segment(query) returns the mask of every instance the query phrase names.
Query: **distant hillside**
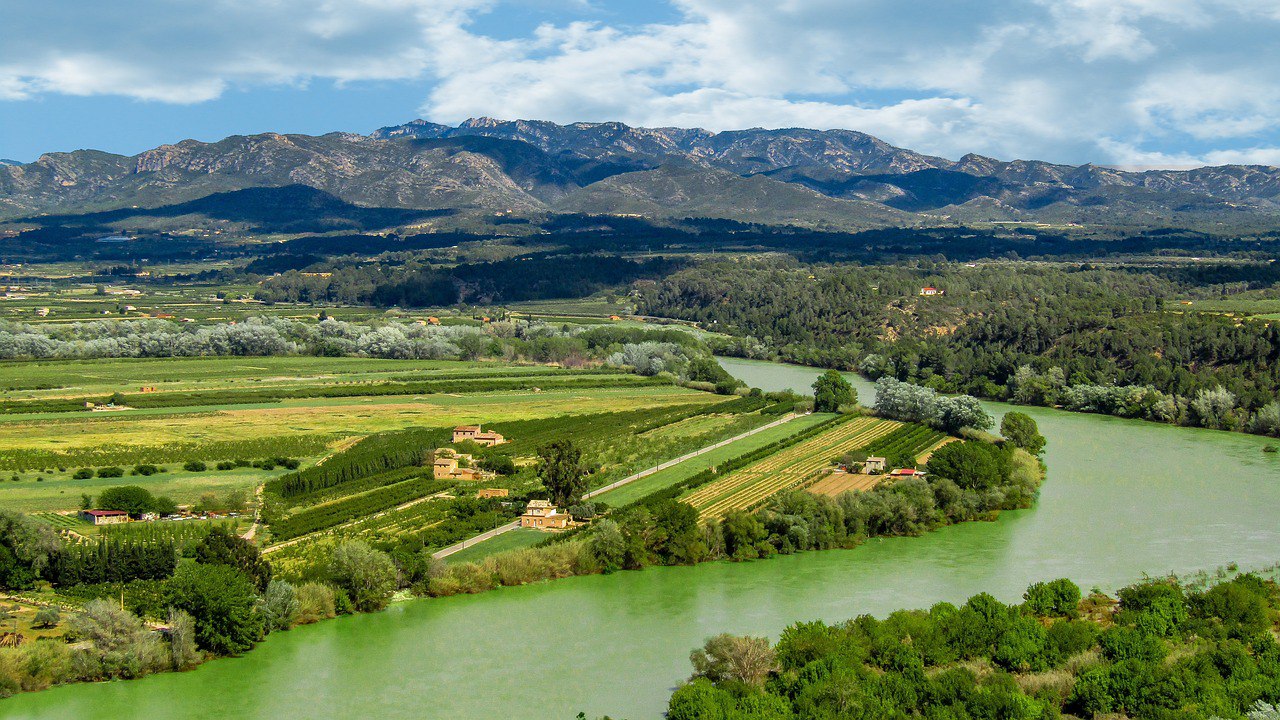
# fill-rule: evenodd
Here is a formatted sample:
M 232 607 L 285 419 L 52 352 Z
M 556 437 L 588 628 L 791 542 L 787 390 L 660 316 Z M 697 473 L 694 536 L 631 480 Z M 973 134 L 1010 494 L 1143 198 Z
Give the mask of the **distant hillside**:
M 1184 171 L 1125 172 L 1092 165 L 1070 166 L 1034 161 L 1003 161 L 971 154 L 954 161 L 898 148 L 866 134 L 846 130 L 754 129 L 722 132 L 677 128 L 634 128 L 618 123 L 554 123 L 480 118 L 453 127 L 420 121 L 384 128 L 368 136 L 354 134 L 234 136 L 212 144 L 188 140 L 129 157 L 89 150 L 47 154 L 30 164 L 0 164 L 0 219 L 179 206 L 205 197 L 257 188 L 310 187 L 350 206 L 527 217 L 563 212 L 632 214 L 650 217 L 711 217 L 761 223 L 856 229 L 955 222 L 1008 221 L 1196 227 L 1270 224 L 1280 217 L 1280 168 L 1258 166 L 1223 166 Z M 255 203 L 255 195 L 231 195 L 221 201 Z M 369 228 L 370 216 L 347 226 Z M 223 206 L 219 212 L 227 218 L 237 213 Z

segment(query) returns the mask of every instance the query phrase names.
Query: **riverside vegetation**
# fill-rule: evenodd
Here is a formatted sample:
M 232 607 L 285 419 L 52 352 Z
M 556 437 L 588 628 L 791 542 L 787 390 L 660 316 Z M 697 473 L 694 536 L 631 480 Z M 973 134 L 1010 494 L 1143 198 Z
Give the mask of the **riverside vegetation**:
M 1125 717 L 1137 720 L 1198 720 L 1202 718 L 1272 720 L 1280 715 L 1280 585 L 1263 574 L 1225 574 L 1183 582 L 1175 578 L 1148 579 L 1121 589 L 1114 598 L 1095 591 L 1083 597 L 1079 586 L 1065 578 L 1028 586 L 1021 604 L 1007 605 L 983 592 L 957 606 L 943 601 L 926 610 L 899 610 L 882 619 L 866 615 L 842 623 L 798 622 L 785 629 L 775 644 L 765 638 L 718 635 L 691 653 L 694 675 L 671 696 L 667 716 L 673 720 L 764 720 L 842 718 L 869 720 L 910 717 L 1033 720 L 1063 717 Z
M 621 508 L 578 501 L 585 488 L 607 482 L 608 476 L 583 481 L 597 466 L 568 440 L 542 446 L 537 470 L 544 492 L 574 507 L 574 515 L 596 520 L 574 531 L 550 537 L 538 547 L 501 553 L 478 561 L 450 565 L 431 558 L 432 548 L 482 529 L 503 516 L 501 503 L 457 498 L 444 514 L 460 532 L 375 539 L 340 533 L 306 545 L 300 556 L 268 554 L 222 525 L 208 524 L 200 534 L 124 533 L 88 546 L 61 538 L 52 526 L 30 517 L 4 512 L 0 532 L 0 582 L 21 602 L 62 609 L 70 613 L 63 635 L 0 649 L 0 690 L 9 693 L 73 681 L 137 677 L 158 671 L 186 669 L 208 657 L 245 653 L 269 633 L 345 613 L 380 611 L 398 591 L 431 596 L 469 593 L 563 576 L 637 569 L 653 564 L 691 564 L 715 559 L 748 560 L 801 551 L 853 547 L 870 537 L 919 534 L 953 522 L 988 518 L 1002 510 L 1030 506 L 1043 472 L 1035 456 L 1013 442 L 980 435 L 944 445 L 932 454 L 929 480 L 908 479 L 832 499 L 798 490 L 775 494 L 754 511 L 738 510 L 707 519 L 681 497 L 718 475 L 830 430 L 849 416 L 832 415 L 827 421 L 657 491 Z M 289 502 L 326 498 L 345 485 L 364 487 L 369 480 L 413 466 L 433 440 L 431 431 L 409 431 L 359 442 L 327 463 L 271 482 L 266 494 Z M 642 435 L 684 425 L 697 414 L 667 412 L 665 418 L 649 414 L 623 425 Z M 797 398 L 785 394 L 768 397 L 757 391 L 726 403 L 746 412 L 795 405 Z M 299 517 L 267 508 L 268 530 L 274 532 L 282 520 Z M 43 579 L 54 582 L 56 595 L 36 591 Z M 618 422 L 588 421 L 617 435 Z M 394 488 L 408 481 L 392 480 L 376 488 Z M 366 504 L 374 493 L 350 494 Z M 835 390 L 849 400 L 850 387 Z M 537 425 L 526 424 L 536 442 Z M 975 425 L 990 426 L 984 415 Z

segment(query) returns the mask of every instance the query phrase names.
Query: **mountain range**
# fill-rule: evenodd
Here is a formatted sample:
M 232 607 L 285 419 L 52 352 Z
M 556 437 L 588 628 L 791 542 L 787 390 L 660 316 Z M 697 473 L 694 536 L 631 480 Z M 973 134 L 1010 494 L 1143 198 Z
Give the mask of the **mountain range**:
M 1037 161 L 1004 161 L 972 154 L 954 161 L 897 147 L 866 134 L 849 130 L 759 129 L 713 132 L 701 129 L 631 127 L 617 122 L 558 124 L 550 122 L 477 118 L 452 127 L 419 120 L 366 134 L 334 133 L 318 136 L 267 133 L 207 143 L 189 140 L 126 156 L 91 150 L 49 153 L 28 164 L 0 163 L 0 220 L 109 211 L 116 220 L 138 214 L 181 216 L 183 211 L 155 212 L 156 208 L 183 205 L 218 193 L 302 185 L 330 194 L 338 205 L 405 210 L 450 211 L 448 215 L 533 216 L 562 213 L 637 215 L 652 218 L 709 217 L 761 223 L 849 229 L 988 221 L 1017 221 L 1144 226 L 1272 226 L 1280 216 L 1280 167 L 1234 165 L 1186 170 L 1125 171 L 1096 165 L 1071 166 Z

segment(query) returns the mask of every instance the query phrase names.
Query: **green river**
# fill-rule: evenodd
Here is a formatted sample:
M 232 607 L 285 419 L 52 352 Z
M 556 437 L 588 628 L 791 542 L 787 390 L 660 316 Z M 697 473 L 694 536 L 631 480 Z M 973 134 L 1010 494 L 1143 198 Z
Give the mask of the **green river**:
M 856 550 L 812 553 L 741 564 L 717 563 L 565 580 L 471 596 L 397 603 L 384 613 L 343 618 L 274 635 L 243 658 L 215 660 L 189 673 L 157 675 L 142 680 L 62 687 L 0 701 L 0 718 L 95 720 L 99 718 L 572 718 L 579 712 L 636 719 L 660 717 L 673 686 L 689 675 L 687 652 L 709 635 L 724 631 L 774 636 L 794 619 L 835 619 L 961 600 L 984 589 L 1012 601 L 1032 581 L 1067 576 L 1088 587 L 1114 588 L 1148 574 L 1210 570 L 1232 562 L 1255 568 L 1280 562 L 1280 458 L 1262 453 L 1263 438 L 1030 408 L 1049 444 L 1045 457 L 1051 471 L 1036 508 L 1004 515 L 998 522 L 954 526 L 923 537 L 873 541 Z M 808 368 L 726 359 L 722 363 L 753 386 L 806 390 L 818 372 Z M 855 379 L 864 403 L 871 400 L 871 385 Z M 998 416 L 1008 407 L 992 402 L 987 408 Z

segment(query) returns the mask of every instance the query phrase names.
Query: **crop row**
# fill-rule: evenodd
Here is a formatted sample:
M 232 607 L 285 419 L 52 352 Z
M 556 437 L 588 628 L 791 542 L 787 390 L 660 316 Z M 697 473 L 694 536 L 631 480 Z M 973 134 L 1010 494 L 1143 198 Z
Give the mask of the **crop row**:
M 836 417 L 806 428 L 795 434 L 754 449 L 732 458 L 681 481 L 656 490 L 628 504 L 623 507 L 635 507 L 640 506 L 655 508 L 668 501 L 678 499 L 685 494 L 712 483 L 729 474 L 783 450 L 799 444 L 828 431 L 844 422 L 847 418 Z M 557 537 L 569 537 L 574 533 L 570 532 Z
M 779 453 L 757 464 L 733 474 L 691 496 L 686 500 L 698 508 L 703 517 L 719 517 L 734 509 L 747 509 L 755 506 L 777 492 L 800 485 L 830 464 L 833 453 L 852 450 L 863 447 L 892 432 L 896 424 L 872 420 L 847 423 L 845 427 Z
M 401 430 L 378 433 L 363 438 L 347 448 L 323 460 L 315 466 L 271 480 L 265 486 L 266 491 L 292 502 L 300 502 L 317 493 L 343 484 L 361 480 L 373 475 L 403 468 L 421 465 L 428 453 L 449 440 L 449 430 L 437 428 L 410 428 Z
M 148 464 L 180 463 L 192 460 L 211 461 L 265 458 L 281 456 L 306 457 L 320 454 L 333 439 L 333 435 L 291 435 L 238 440 L 169 443 L 154 445 L 107 444 L 77 449 L 59 451 L 27 448 L 0 450 L 0 469 L 21 472 L 54 468 L 125 466 Z
M 919 424 L 910 424 L 900 428 L 889 435 L 870 445 L 866 449 L 867 454 L 885 457 L 891 459 L 899 457 L 914 459 L 941 440 L 945 438 L 945 434 Z
M 103 526 L 100 536 L 103 540 L 121 540 L 151 544 L 169 544 L 180 549 L 196 544 L 215 528 L 222 528 L 233 534 L 236 530 L 236 520 L 185 520 L 183 521 L 164 521 L 142 522 Z
M 501 447 L 502 452 L 520 456 L 534 454 L 539 447 L 556 440 L 570 438 L 577 444 L 585 448 L 616 441 L 624 436 L 633 436 L 648 430 L 666 425 L 705 411 L 709 406 L 698 406 L 696 414 L 686 406 L 649 408 L 637 410 L 564 416 L 532 420 L 495 423 L 490 429 L 500 432 L 512 442 Z
M 671 380 L 655 377 L 643 377 L 629 374 L 564 371 L 537 375 L 474 377 L 408 382 L 354 382 L 343 384 L 208 390 L 177 392 L 123 394 L 123 404 L 136 408 L 195 407 L 202 406 L 276 402 L 289 399 L 357 397 L 451 393 L 469 393 L 539 389 L 566 389 L 670 384 Z M 86 402 L 104 402 L 104 397 L 98 395 L 90 397 L 0 401 L 0 414 L 83 411 Z
M 350 496 L 334 502 L 309 508 L 273 521 L 270 525 L 274 541 L 283 541 L 332 527 L 392 508 L 419 498 L 438 493 L 452 487 L 451 483 L 424 476 L 383 487 L 362 494 Z

